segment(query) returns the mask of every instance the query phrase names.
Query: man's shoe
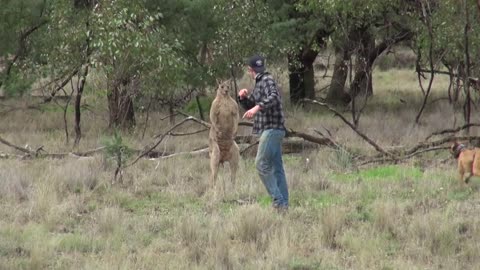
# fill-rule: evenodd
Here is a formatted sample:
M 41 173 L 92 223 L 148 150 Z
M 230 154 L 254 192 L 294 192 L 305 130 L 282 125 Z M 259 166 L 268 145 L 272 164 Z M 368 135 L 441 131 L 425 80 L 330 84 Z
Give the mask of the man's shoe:
M 287 212 L 288 212 L 288 205 L 278 205 L 274 204 L 273 207 L 277 212 L 283 214 Z

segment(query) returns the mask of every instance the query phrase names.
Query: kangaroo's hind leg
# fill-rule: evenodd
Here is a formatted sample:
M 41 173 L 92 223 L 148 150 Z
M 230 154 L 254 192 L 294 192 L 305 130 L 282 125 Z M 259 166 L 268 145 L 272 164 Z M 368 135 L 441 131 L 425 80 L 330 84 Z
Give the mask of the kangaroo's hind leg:
M 239 167 L 240 157 L 240 151 L 238 146 L 234 141 L 233 144 L 230 150 L 230 158 L 229 162 L 231 177 L 231 181 L 233 186 L 235 186 L 236 179 L 236 175 Z
M 218 144 L 216 142 L 212 141 L 210 147 L 210 167 L 211 171 L 210 182 L 210 186 L 211 188 L 215 188 L 218 172 L 220 160 L 220 152 Z

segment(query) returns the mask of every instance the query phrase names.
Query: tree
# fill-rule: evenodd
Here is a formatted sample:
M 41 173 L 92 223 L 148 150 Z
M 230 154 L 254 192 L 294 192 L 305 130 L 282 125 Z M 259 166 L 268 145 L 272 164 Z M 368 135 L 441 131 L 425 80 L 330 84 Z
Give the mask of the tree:
M 2 19 L 0 22 L 0 40 L 3 40 L 0 44 L 0 89 L 4 84 L 8 84 L 7 91 L 11 89 L 11 84 L 16 82 L 9 80 L 12 73 L 18 73 L 18 61 L 24 58 L 29 50 L 28 41 L 35 32 L 46 24 L 48 20 L 45 15 L 46 7 L 45 1 L 35 0 L 23 0 L 17 1 L 5 0 L 1 0 L 0 5 L 2 8 L 0 11 L 0 16 Z M 6 63 L 2 69 L 2 62 Z
M 372 82 L 372 71 L 375 60 L 390 47 L 400 42 L 410 40 L 413 36 L 413 32 L 409 27 L 409 22 L 414 19 L 411 15 L 411 7 L 408 1 L 391 0 L 387 1 L 373 0 L 362 0 L 360 1 L 329 1 L 323 4 L 312 3 L 306 7 L 315 10 L 321 8 L 332 22 L 333 28 L 332 39 L 336 54 L 336 60 L 332 79 L 327 97 L 328 101 L 332 103 L 348 103 L 351 99 L 344 93 L 347 76 L 348 61 L 354 56 L 354 73 L 353 80 L 350 86 L 349 96 L 354 97 L 359 94 L 371 95 L 373 91 Z

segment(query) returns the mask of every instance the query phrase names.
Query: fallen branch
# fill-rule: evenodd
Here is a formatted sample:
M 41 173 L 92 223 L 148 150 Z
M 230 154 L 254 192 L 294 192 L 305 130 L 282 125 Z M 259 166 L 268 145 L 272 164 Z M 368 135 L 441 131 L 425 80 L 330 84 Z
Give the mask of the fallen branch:
M 304 99 L 301 101 L 316 104 L 322 106 L 326 108 L 337 116 L 353 130 L 358 135 L 377 150 L 379 152 L 393 159 L 397 159 L 396 158 L 393 154 L 386 151 L 364 134 L 361 132 L 339 112 L 329 106 L 328 104 L 320 102 L 315 100 L 308 99 Z
M 46 152 L 43 148 L 43 146 L 38 148 L 36 151 L 33 151 L 23 147 L 18 146 L 0 137 L 0 142 L 8 146 L 26 154 L 27 155 L 21 156 L 22 158 L 31 157 L 42 157 L 59 158 L 63 158 L 68 156 L 81 157 L 85 157 L 93 155 L 95 153 L 103 151 L 106 147 L 100 147 L 95 149 L 89 150 L 82 152 L 76 152 L 54 153 L 50 153 Z
M 240 155 L 244 155 L 248 150 L 259 144 L 259 142 L 257 141 L 249 145 L 244 149 L 240 151 Z
M 10 147 L 27 154 L 30 155 L 35 155 L 35 152 L 34 152 L 30 150 L 13 144 L 9 142 L 1 137 L 0 138 L 0 142 Z
M 205 128 L 200 130 L 190 132 L 180 133 L 174 133 L 172 132 L 168 135 L 175 137 L 184 136 L 188 136 L 198 134 L 209 130 L 209 128 Z M 157 138 L 163 135 L 164 134 L 159 134 L 154 137 L 155 138 Z
M 41 156 L 46 157 L 59 158 L 63 158 L 68 156 L 73 157 L 89 157 L 96 153 L 104 151 L 105 147 L 100 147 L 82 152 L 75 152 L 55 153 L 47 153 L 41 154 Z
M 455 129 L 447 129 L 439 131 L 434 132 L 425 138 L 425 141 L 429 140 L 430 138 L 434 136 L 447 134 L 452 133 L 456 133 L 465 129 L 467 129 L 471 127 L 480 127 L 480 124 L 476 123 L 472 123 L 459 127 Z
M 182 115 L 185 117 L 191 117 L 193 121 L 194 121 L 206 127 L 210 128 L 211 126 L 211 124 L 210 123 L 200 119 L 194 117 L 185 113 L 180 111 L 176 111 L 178 115 L 179 114 Z M 247 126 L 252 127 L 253 125 L 253 123 L 252 122 L 242 121 L 237 124 L 240 126 Z
M 439 146 L 437 147 L 427 148 L 410 154 L 402 157 L 397 157 L 399 158 L 395 160 L 383 157 L 384 158 L 376 158 L 364 161 L 356 166 L 362 166 L 373 163 L 378 163 L 395 161 L 396 162 L 403 160 L 406 160 L 418 155 L 428 152 L 443 150 L 449 149 L 451 147 L 445 146 Z
M 159 158 L 154 158 L 148 159 L 154 161 L 156 160 L 167 159 L 175 157 L 188 155 L 191 156 L 195 156 L 203 154 L 208 153 L 209 149 L 208 147 L 206 148 L 188 152 L 180 152 L 167 155 L 158 157 Z
M 479 140 L 480 136 L 462 136 L 458 137 L 450 137 L 439 139 L 435 141 L 430 142 L 426 142 L 420 143 L 413 147 L 411 149 L 404 152 L 404 155 L 409 155 L 414 153 L 423 149 L 435 147 L 440 146 L 446 143 L 452 143 L 456 141 L 468 141 Z
M 444 146 L 445 143 L 451 143 L 457 141 L 467 141 L 480 140 L 480 136 L 462 136 L 458 137 L 450 137 L 439 139 L 438 140 L 426 143 L 425 142 L 417 144 L 408 150 L 403 151 L 398 151 L 398 156 L 395 160 L 391 158 L 375 156 L 370 159 L 363 159 L 363 162 L 359 163 L 358 166 L 361 166 L 373 163 L 390 162 L 397 162 L 401 160 L 405 160 L 426 152 L 445 150 L 449 149 L 451 146 Z
M 287 132 L 286 137 L 296 137 L 304 139 L 304 140 L 312 142 L 317 144 L 324 145 L 333 146 L 334 144 L 330 139 L 326 138 L 321 138 L 317 137 L 301 132 L 296 131 L 291 129 L 288 129 Z
M 171 132 L 180 126 L 189 121 L 197 121 L 193 118 L 195 117 L 188 117 L 171 127 L 167 132 L 160 136 L 160 139 L 151 147 L 144 151 L 139 155 L 137 157 L 134 161 L 126 165 L 125 168 L 133 165 L 139 161 L 137 160 L 139 160 L 146 155 L 151 151 L 157 147 L 163 140 L 168 134 L 169 136 Z
M 291 129 L 287 128 L 287 132 L 286 137 L 296 137 L 321 145 L 333 145 L 329 139 L 325 138 L 321 138 Z M 194 117 L 180 111 L 176 111 L 180 114 L 190 119 L 195 122 L 199 123 L 199 124 L 209 128 L 211 127 L 211 124 L 207 122 Z M 252 141 L 253 136 L 238 136 L 237 135 L 236 140 L 242 140 L 242 138 L 246 139 L 243 141 Z M 253 123 L 249 122 L 239 122 L 239 126 L 253 126 Z
M 180 111 L 175 111 L 179 114 L 180 114 L 189 119 L 192 121 L 199 123 L 199 124 L 204 126 L 208 128 L 212 127 L 210 123 L 200 119 L 196 118 L 185 113 Z

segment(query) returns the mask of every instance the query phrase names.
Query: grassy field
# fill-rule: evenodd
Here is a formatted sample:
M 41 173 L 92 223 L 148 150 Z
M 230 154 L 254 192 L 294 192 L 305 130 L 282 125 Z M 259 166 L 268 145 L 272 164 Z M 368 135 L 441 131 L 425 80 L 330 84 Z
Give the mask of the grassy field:
M 220 180 L 227 182 L 225 195 L 215 196 L 208 186 L 208 158 L 187 156 L 163 160 L 143 160 L 126 170 L 123 183 L 112 184 L 114 167 L 100 154 L 90 158 L 40 159 L 0 159 L 0 269 L 333 269 L 479 269 L 480 235 L 480 179 L 473 179 L 469 187 L 461 187 L 457 181 L 455 163 L 446 151 L 432 153 L 395 165 L 385 164 L 355 169 L 350 158 L 341 152 L 326 147 L 293 155 L 284 155 L 284 161 L 291 195 L 289 212 L 281 215 L 271 209 L 270 201 L 255 171 L 253 158 L 243 158 L 236 186 L 231 186 L 227 169 L 220 170 Z M 387 72 L 375 71 L 374 86 L 375 95 L 360 121 L 360 128 L 378 143 L 387 149 L 416 144 L 433 131 L 462 124 L 461 110 L 441 101 L 429 105 L 419 127 L 412 124 L 419 107 L 418 99 L 421 94 L 413 71 L 397 70 Z M 61 110 L 53 105 L 42 111 L 15 111 L 0 119 L 2 137 L 16 144 L 34 149 L 42 145 L 49 152 L 64 152 L 70 149 L 65 143 Z M 338 141 L 363 154 L 375 154 L 374 150 L 331 114 L 316 109 L 300 110 L 287 105 L 287 126 L 307 132 L 314 128 L 330 130 Z M 93 111 L 84 111 L 82 126 L 84 135 L 80 149 L 90 149 L 100 146 L 106 137 L 106 110 L 95 107 Z M 144 140 L 141 136 L 145 115 L 137 114 L 138 128 L 133 134 L 124 134 L 124 139 L 129 146 L 139 149 L 152 141 L 152 137 L 168 127 L 168 120 L 159 120 L 163 113 L 153 113 Z M 161 144 L 159 148 L 171 151 L 189 150 L 207 145 L 207 133 L 192 137 L 171 137 Z M 440 77 L 434 85 L 434 98 L 445 96 L 447 81 Z M 102 104 L 102 98 L 87 97 L 85 101 Z M 283 85 L 287 85 L 284 73 L 277 73 Z M 1 144 L 0 152 L 15 153 Z M 20 100 L 3 102 L 12 105 L 18 105 Z M 478 122 L 479 117 L 476 111 L 472 121 Z M 74 122 L 69 112 L 69 123 Z M 184 129 L 195 129 L 193 124 Z

